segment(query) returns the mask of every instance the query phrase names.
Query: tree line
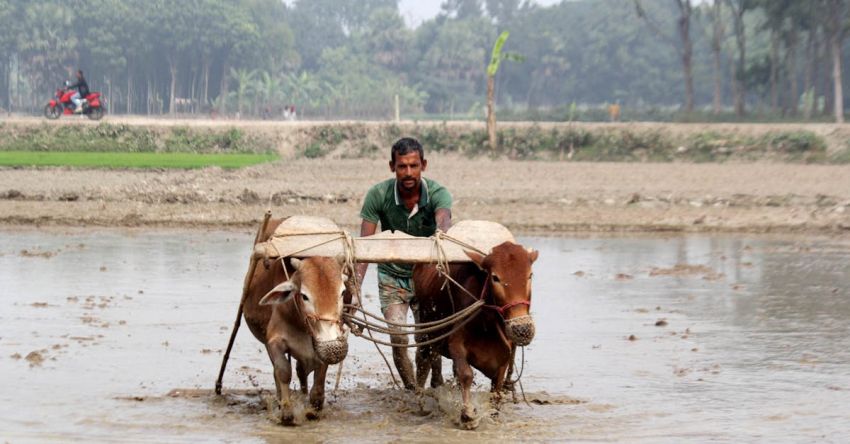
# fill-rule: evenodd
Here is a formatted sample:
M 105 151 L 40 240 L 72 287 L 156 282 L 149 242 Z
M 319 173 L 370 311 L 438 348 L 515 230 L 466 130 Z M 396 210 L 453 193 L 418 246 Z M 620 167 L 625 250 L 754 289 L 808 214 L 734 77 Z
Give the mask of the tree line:
M 842 61 L 849 55 L 844 40 L 849 0 L 603 0 L 565 1 L 545 8 L 525 0 L 445 0 L 438 15 L 413 27 L 405 22 L 396 0 L 133 0 L 0 0 L 0 106 L 10 112 L 37 113 L 58 86 L 78 69 L 83 69 L 92 88 L 105 93 L 111 113 L 150 114 L 218 113 L 227 115 L 277 117 L 290 105 L 309 118 L 390 118 L 393 114 L 397 95 L 403 116 L 483 118 L 487 91 L 487 68 L 493 43 L 500 32 L 511 31 L 505 49 L 522 60 L 505 65 L 494 79 L 495 101 L 505 114 L 534 118 L 566 119 L 578 107 L 598 107 L 610 103 L 652 112 L 764 114 L 806 119 L 828 114 L 842 120 L 844 106 Z

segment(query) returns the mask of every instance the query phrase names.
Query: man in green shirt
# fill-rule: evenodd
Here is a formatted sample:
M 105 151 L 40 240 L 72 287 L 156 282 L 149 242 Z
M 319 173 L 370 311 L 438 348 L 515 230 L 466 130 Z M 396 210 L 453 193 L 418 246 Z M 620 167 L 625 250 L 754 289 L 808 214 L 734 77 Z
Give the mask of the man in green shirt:
M 447 231 L 451 226 L 451 215 L 452 197 L 448 191 L 435 181 L 421 177 L 427 166 L 422 146 L 416 139 L 402 138 L 392 146 L 389 166 L 395 177 L 379 183 L 370 188 L 365 198 L 360 214 L 362 220 L 360 236 L 369 236 L 376 233 L 379 222 L 382 230 L 398 230 L 411 235 L 425 237 L 433 235 L 437 229 Z M 388 321 L 406 324 L 408 309 L 415 304 L 412 283 L 412 265 L 400 264 L 378 264 L 379 297 L 383 315 Z M 415 377 L 412 365 L 405 348 L 393 347 L 393 356 L 396 367 L 406 389 L 415 389 Z M 363 281 L 369 263 L 363 263 L 357 266 L 358 283 Z M 391 342 L 398 344 L 408 344 L 407 335 L 391 335 Z

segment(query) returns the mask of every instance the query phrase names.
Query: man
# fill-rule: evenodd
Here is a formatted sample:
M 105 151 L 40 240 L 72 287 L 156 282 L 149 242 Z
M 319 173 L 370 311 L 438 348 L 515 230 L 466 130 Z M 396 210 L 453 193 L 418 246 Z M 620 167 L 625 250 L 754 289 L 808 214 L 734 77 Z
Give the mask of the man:
M 451 215 L 452 197 L 446 189 L 433 180 L 422 178 L 421 174 L 426 170 L 427 164 L 421 144 L 413 138 L 402 138 L 392 146 L 389 166 L 395 177 L 377 184 L 368 191 L 361 210 L 361 236 L 368 236 L 376 233 L 378 222 L 383 230 L 398 230 L 411 235 L 425 237 L 433 235 L 437 229 L 447 231 L 451 226 Z M 383 315 L 389 322 L 406 323 L 408 310 L 413 305 L 412 265 L 398 264 L 378 264 L 379 297 Z M 415 375 L 406 349 L 393 347 L 393 356 L 396 367 L 406 389 L 415 389 Z M 363 263 L 357 266 L 358 283 L 363 281 L 369 263 Z M 391 335 L 391 342 L 395 344 L 408 344 L 407 335 Z
M 89 88 L 83 74 L 83 70 L 78 70 L 76 74 L 77 82 L 69 86 L 69 88 L 75 88 L 76 90 L 71 99 L 75 106 L 74 112 L 77 113 L 83 112 L 82 101 L 89 93 Z

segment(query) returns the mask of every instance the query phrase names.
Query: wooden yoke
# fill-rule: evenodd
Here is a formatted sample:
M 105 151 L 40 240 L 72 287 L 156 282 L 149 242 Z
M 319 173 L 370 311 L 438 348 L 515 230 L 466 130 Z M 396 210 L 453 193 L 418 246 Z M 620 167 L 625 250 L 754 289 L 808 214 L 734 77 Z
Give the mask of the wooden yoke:
M 309 216 L 293 216 L 283 222 L 268 242 L 259 243 L 255 246 L 254 255 L 257 258 L 329 256 L 334 257 L 345 256 L 347 245 L 353 245 L 355 262 L 386 263 L 435 263 L 442 257 L 447 262 L 467 262 L 471 261 L 463 250 L 477 250 L 486 255 L 493 247 L 507 241 L 515 242 L 513 235 L 503 226 L 495 222 L 483 221 L 462 221 L 457 223 L 442 237 L 433 236 L 429 238 L 414 237 L 404 233 L 386 231 L 367 237 L 347 238 L 347 234 L 329 219 Z

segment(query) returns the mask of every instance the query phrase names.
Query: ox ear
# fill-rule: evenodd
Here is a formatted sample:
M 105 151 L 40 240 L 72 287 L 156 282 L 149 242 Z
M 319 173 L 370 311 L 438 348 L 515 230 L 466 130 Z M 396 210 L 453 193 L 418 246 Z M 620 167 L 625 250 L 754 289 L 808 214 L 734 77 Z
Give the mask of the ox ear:
M 464 252 L 478 267 L 483 269 L 483 263 L 485 258 L 486 257 L 482 255 L 477 253 L 465 250 L 464 251 Z
M 290 296 L 292 291 L 295 290 L 295 285 L 289 281 L 285 281 L 275 287 L 270 291 L 260 300 L 259 305 L 270 305 L 283 303 Z
M 539 253 L 538 251 L 531 248 L 528 248 L 529 257 L 532 264 L 533 263 L 537 260 Z
M 301 268 L 302 262 L 300 259 L 294 258 L 290 258 L 290 263 L 293 267 L 295 270 L 299 270 Z

